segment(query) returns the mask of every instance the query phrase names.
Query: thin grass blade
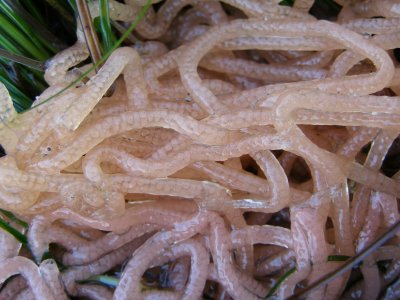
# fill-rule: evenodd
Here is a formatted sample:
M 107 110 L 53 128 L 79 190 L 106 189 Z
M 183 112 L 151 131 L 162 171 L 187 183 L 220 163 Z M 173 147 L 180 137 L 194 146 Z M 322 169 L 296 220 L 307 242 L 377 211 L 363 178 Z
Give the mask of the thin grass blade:
M 0 212 L 5 216 L 11 221 L 25 228 L 27 228 L 30 226 L 25 221 L 21 220 L 14 215 L 13 213 L 6 210 L 0 209 Z
M 16 42 L 28 53 L 33 57 L 31 58 L 37 59 L 43 61 L 47 59 L 48 55 L 44 54 L 34 43 L 20 31 L 18 29 L 9 19 L 7 19 L 4 15 L 0 14 L 0 26 L 4 32 L 5 31 L 9 36 L 12 36 L 15 41 Z
M 44 70 L 44 65 L 42 62 L 28 58 L 24 56 L 15 54 L 11 52 L 6 50 L 0 49 L 0 56 L 4 58 L 8 59 L 33 69 L 43 72 Z
M 26 22 L 27 25 L 31 27 L 32 31 L 34 31 L 38 38 L 51 52 L 55 53 L 67 47 L 65 43 L 55 35 L 48 30 L 47 27 L 40 22 L 36 18 L 26 11 L 26 9 L 17 1 L 8 0 L 4 0 L 5 5 L 7 5 L 14 13 L 16 15 Z
M 109 13 L 109 0 L 100 0 L 99 4 L 100 6 L 100 24 L 103 47 L 104 52 L 106 52 L 110 50 L 111 49 L 114 42 L 113 34 L 111 28 L 110 18 Z
M 275 284 L 270 290 L 266 297 L 264 299 L 266 300 L 271 298 L 278 289 L 283 282 L 285 280 L 296 271 L 296 268 L 291 268 L 286 272 L 277 280 Z
M 4 219 L 0 218 L 0 228 L 1 228 L 10 234 L 20 242 L 25 245 L 27 244 L 27 237 L 16 229 L 7 223 Z
M 107 59 L 116 48 L 118 48 L 127 37 L 134 29 L 140 21 L 145 15 L 151 5 L 152 0 L 148 0 L 139 13 L 126 32 L 119 39 L 114 45 L 101 59 L 98 64 L 105 62 Z M 85 72 L 77 79 L 72 82 L 67 86 L 55 94 L 42 101 L 40 104 L 34 105 L 26 111 L 34 109 L 52 100 L 62 94 L 66 91 L 80 82 L 95 69 L 96 65 L 94 65 Z

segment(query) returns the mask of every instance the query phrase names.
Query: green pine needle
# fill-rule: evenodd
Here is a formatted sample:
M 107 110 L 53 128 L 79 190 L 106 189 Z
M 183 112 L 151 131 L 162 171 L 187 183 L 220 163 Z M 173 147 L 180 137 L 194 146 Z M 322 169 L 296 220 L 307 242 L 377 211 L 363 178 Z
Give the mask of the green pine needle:
M 15 238 L 21 243 L 25 245 L 27 244 L 27 237 L 19 231 L 13 227 L 2 218 L 0 218 L 0 228 L 1 228 L 10 234 Z
M 291 268 L 286 272 L 278 279 L 274 285 L 270 290 L 266 297 L 264 299 L 266 300 L 271 298 L 278 289 L 283 282 L 291 275 L 296 271 L 296 268 Z
M 105 275 L 96 275 L 98 276 L 93 276 L 86 280 L 84 281 L 87 282 L 97 282 L 105 285 L 109 287 L 116 288 L 119 282 L 119 279 L 116 277 Z
M 330 255 L 329 257 L 328 255 L 327 261 L 333 262 L 331 261 L 340 262 L 345 261 L 349 259 L 350 257 L 351 256 L 339 255 Z
M 18 218 L 11 212 L 1 209 L 0 208 L 0 212 L 5 216 L 11 221 L 27 229 L 30 226 L 26 222 Z

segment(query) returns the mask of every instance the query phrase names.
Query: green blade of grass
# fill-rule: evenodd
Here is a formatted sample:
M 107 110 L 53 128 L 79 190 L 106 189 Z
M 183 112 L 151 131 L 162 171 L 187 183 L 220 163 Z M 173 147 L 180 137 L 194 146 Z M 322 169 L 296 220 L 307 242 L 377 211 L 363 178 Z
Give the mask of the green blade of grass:
M 5 85 L 11 96 L 13 100 L 15 108 L 17 112 L 21 112 L 27 109 L 31 106 L 32 102 L 32 101 L 26 94 L 22 92 L 20 88 L 16 86 L 13 82 L 10 81 L 8 76 L 2 72 L 0 72 L 0 81 Z
M 33 98 L 44 90 L 46 86 L 43 77 L 43 73 L 33 69 L 29 69 L 13 62 L 0 58 L 0 62 L 2 62 L 0 65 L 1 73 L 4 77 L 8 76 L 15 86 L 24 91 L 30 97 L 28 98 Z
M 46 85 L 43 78 L 43 73 L 39 72 L 36 70 L 29 69 L 25 68 L 20 68 L 20 75 L 23 81 L 27 84 L 31 86 L 38 91 L 43 91 L 44 88 L 45 90 Z M 37 94 L 38 93 L 34 94 L 37 95 Z
M 333 271 L 323 276 L 319 279 L 312 283 L 302 290 L 293 295 L 288 298 L 288 300 L 292 300 L 297 299 L 306 295 L 312 291 L 323 286 L 327 284 L 336 278 L 344 274 L 349 271 L 360 263 L 366 258 L 373 253 L 380 247 L 393 237 L 397 232 L 400 228 L 400 220 L 394 224 L 384 233 L 376 240 L 368 246 L 354 256 L 350 258 L 343 263 L 340 267 Z
M 40 103 L 36 105 L 34 105 L 26 111 L 32 110 L 33 109 L 48 102 L 62 94 L 69 89 L 74 86 L 93 71 L 96 67 L 102 63 L 104 63 L 114 50 L 118 48 L 126 38 L 134 29 L 139 22 L 145 15 L 151 5 L 152 0 L 148 0 L 145 5 L 140 11 L 138 15 L 127 30 L 118 40 L 114 45 L 101 59 L 97 64 L 92 66 L 77 79 L 72 82 L 67 86 L 55 94 L 49 97 Z
M 111 23 L 114 29 L 115 28 L 120 34 L 124 34 L 125 33 L 127 29 L 121 25 L 117 22 L 113 20 L 111 20 Z M 127 37 L 127 41 L 128 39 L 131 43 L 135 44 L 139 42 L 139 38 L 138 40 L 133 34 L 129 34 Z
M 25 93 L 22 87 L 19 83 L 18 79 L 12 76 L 4 69 L 4 65 L 0 64 L 0 78 L 1 82 L 5 85 L 11 96 L 13 100 L 15 108 L 19 112 L 23 111 L 31 106 L 32 102 L 31 98 Z
M 74 11 L 76 14 L 77 12 L 77 8 L 76 1 L 74 0 L 68 0 L 68 2 L 70 6 Z
M 69 11 L 62 5 L 60 1 L 54 0 L 46 0 L 47 3 L 51 6 L 67 21 L 72 24 L 74 23 L 74 20 Z
M 55 35 L 49 31 L 45 25 L 27 11 L 18 1 L 8 0 L 4 0 L 8 7 L 18 16 L 24 20 L 27 24 L 35 33 L 38 37 L 42 44 L 48 48 L 53 54 L 67 47 L 67 45 Z
M 296 268 L 291 268 L 286 272 L 278 279 L 274 285 L 270 290 L 266 297 L 264 299 L 266 300 L 270 298 L 271 298 L 272 295 L 277 291 L 279 287 L 283 282 L 285 280 L 296 271 Z
M 48 56 L 50 56 L 50 53 L 48 52 L 44 43 L 48 43 L 45 40 L 44 42 L 37 38 L 40 36 L 38 34 L 33 32 L 32 27 L 18 14 L 8 5 L 6 1 L 0 1 L 0 12 L 2 13 L 10 19 L 25 35 L 29 37 L 32 43 L 40 50 Z
M 22 0 L 18 1 L 21 2 L 28 12 L 29 13 L 37 20 L 41 23 L 44 24 L 45 24 L 44 18 L 39 10 L 37 5 L 35 5 L 35 1 L 29 0 Z
M 120 280 L 118 277 L 106 275 L 97 275 L 89 278 L 80 282 L 84 283 L 88 283 L 93 282 L 100 283 L 107 286 L 112 288 L 116 288 L 118 285 Z M 155 288 L 146 286 L 141 283 L 141 290 L 144 291 L 155 290 Z
M 1 228 L 10 234 L 20 242 L 25 245 L 27 244 L 27 237 L 16 229 L 7 223 L 4 219 L 0 218 L 0 228 Z
M 100 6 L 100 21 L 101 35 L 103 44 L 103 48 L 104 52 L 108 52 L 112 47 L 113 42 L 113 35 L 111 29 L 110 19 L 109 14 L 109 1 L 107 0 L 100 0 L 99 4 Z
M 6 32 L 8 35 L 12 36 L 16 43 L 17 43 L 28 53 L 34 58 L 43 61 L 47 59 L 48 57 L 46 54 L 42 53 L 42 51 L 33 44 L 29 38 L 24 35 L 21 31 L 19 31 L 17 27 L 4 16 L 5 15 L 0 14 L 0 26 L 4 32 Z
M 350 257 L 351 256 L 339 255 L 330 255 L 329 257 L 328 255 L 327 261 L 333 261 L 340 262 L 348 260 Z
M 18 218 L 11 212 L 1 209 L 0 208 L 0 212 L 4 215 L 11 221 L 25 228 L 27 228 L 30 226 L 25 221 L 21 220 Z
M 98 282 L 113 288 L 117 287 L 118 283 L 119 283 L 119 279 L 116 277 L 105 275 L 96 275 L 98 276 L 93 276 L 86 280 L 85 281 L 85 282 L 89 281 L 90 282 Z
M 14 84 L 10 81 L 8 79 L 6 74 L 6 76 L 2 75 L 0 75 L 0 79 L 1 81 L 6 87 L 9 93 L 13 95 L 13 100 L 15 100 L 14 96 L 15 97 L 17 98 L 17 102 L 20 106 L 25 108 L 25 109 L 31 105 L 32 101 L 25 93 L 21 92 L 21 90 Z
M 6 58 L 15 62 L 23 65 L 36 70 L 43 72 L 44 70 L 44 65 L 42 62 L 28 58 L 24 56 L 16 54 L 10 51 L 0 49 L 0 55 L 1 57 Z
M 4 35 L 1 29 L 0 30 L 0 44 L 1 48 L 2 48 L 15 54 L 23 55 L 24 53 L 24 51 L 23 50 L 19 48 L 19 46 L 15 44 L 16 43 L 5 34 Z

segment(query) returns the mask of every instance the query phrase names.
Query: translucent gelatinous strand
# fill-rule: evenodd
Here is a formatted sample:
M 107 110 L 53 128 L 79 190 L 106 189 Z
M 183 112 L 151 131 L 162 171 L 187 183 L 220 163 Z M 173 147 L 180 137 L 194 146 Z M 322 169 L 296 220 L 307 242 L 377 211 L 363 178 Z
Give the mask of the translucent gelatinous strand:
M 291 8 L 280 1 L 238 0 L 155 0 L 122 47 L 115 50 L 97 72 L 90 72 L 84 82 L 65 89 L 92 66 L 85 61 L 88 54 L 81 25 L 76 26 L 77 40 L 74 45 L 60 52 L 46 63 L 45 79 L 50 86 L 36 99 L 32 110 L 17 115 L 9 91 L 0 83 L 0 142 L 6 153 L 0 160 L 0 217 L 4 228 L 24 241 L 25 232 L 31 254 L 11 234 L 1 231 L 0 272 L 3 282 L 12 276 L 20 274 L 0 287 L 0 299 L 67 299 L 71 297 L 101 299 L 197 299 L 203 297 L 219 299 L 264 299 L 267 295 L 285 300 L 305 285 L 315 283 L 341 264 L 330 259 L 338 255 L 353 257 L 370 245 L 386 230 L 398 222 L 400 189 L 397 166 L 400 125 L 400 69 L 396 57 L 399 46 L 399 6 L 395 0 L 334 1 L 342 6 L 339 13 L 317 11 L 322 4 L 311 0 L 296 0 Z M 307 294 L 308 299 L 337 299 L 349 296 L 397 298 L 399 266 L 398 232 L 388 243 L 376 249 L 360 266 L 362 278 L 349 288 L 349 274 L 343 275 Z M 121 33 L 142 13 L 147 0 L 110 1 L 108 5 L 112 25 Z M 99 17 L 101 4 L 98 0 L 88 3 L 92 18 Z M 67 268 L 59 268 L 52 259 L 42 261 L 48 253 Z

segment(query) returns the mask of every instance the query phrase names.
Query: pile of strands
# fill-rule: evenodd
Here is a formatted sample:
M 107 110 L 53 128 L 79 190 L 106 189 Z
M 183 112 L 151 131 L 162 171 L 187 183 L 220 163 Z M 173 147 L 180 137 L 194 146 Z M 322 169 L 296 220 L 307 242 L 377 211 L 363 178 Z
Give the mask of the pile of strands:
M 139 41 L 133 46 L 116 49 L 98 72 L 63 93 L 56 94 L 91 66 L 74 67 L 89 57 L 82 32 L 78 27 L 76 44 L 58 54 L 48 63 L 45 77 L 50 86 L 35 102 L 35 108 L 21 115 L 16 114 L 7 91 L 1 86 L 1 116 L 0 141 L 7 154 L 0 159 L 0 208 L 13 212 L 29 223 L 28 243 L 34 259 L 20 252 L 21 244 L 6 232 L 1 231 L 0 265 L 1 299 L 66 299 L 71 296 L 95 299 L 198 299 L 204 295 L 212 299 L 263 299 L 288 270 L 293 274 L 286 277 L 275 292 L 276 297 L 283 299 L 337 268 L 341 263 L 327 260 L 329 256 L 355 256 L 399 219 L 400 186 L 396 175 L 389 177 L 380 172 L 385 157 L 400 131 L 400 71 L 392 49 L 400 46 L 400 17 L 398 0 L 337 1 L 343 8 L 335 21 L 318 20 L 308 13 L 314 1 L 295 1 L 294 7 L 280 6 L 278 1 L 236 0 L 208 1 L 186 0 L 168 0 L 151 7 L 134 32 Z M 400 296 L 400 233 L 361 264 L 359 280 L 348 286 L 349 273 L 311 292 L 308 299 L 334 299 L 340 297 L 374 299 L 380 295 L 389 299 Z M 125 4 L 110 0 L 110 16 L 115 21 L 132 22 L 146 1 L 126 0 Z M 120 278 L 115 289 L 87 281 L 103 273 Z M 52 255 L 62 267 L 60 271 L 53 259 L 41 260 L 51 244 L 58 244 Z M 98 2 L 93 0 L 90 7 L 93 18 L 98 15 Z

